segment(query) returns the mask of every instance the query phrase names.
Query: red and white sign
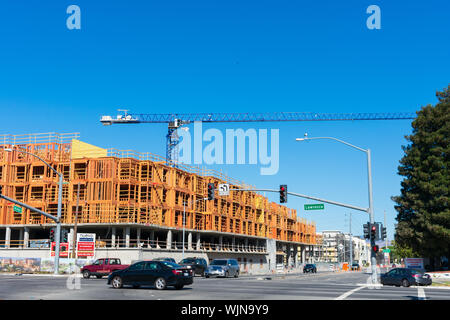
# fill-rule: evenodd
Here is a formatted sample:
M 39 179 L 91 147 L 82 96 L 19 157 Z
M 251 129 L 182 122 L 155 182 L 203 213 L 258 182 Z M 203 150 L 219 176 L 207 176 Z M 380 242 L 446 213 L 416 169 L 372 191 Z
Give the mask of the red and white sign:
M 405 258 L 405 266 L 406 268 L 419 269 L 424 269 L 424 263 L 423 258 Z
M 95 253 L 95 244 L 96 234 L 88 233 L 90 234 L 84 233 L 77 233 L 77 256 L 80 257 L 94 257 Z
M 67 258 L 68 257 L 69 249 L 69 243 L 60 243 L 60 252 L 59 256 L 65 258 L 63 257 Z M 55 252 L 56 244 L 55 242 L 51 242 L 51 257 L 53 257 L 55 256 Z

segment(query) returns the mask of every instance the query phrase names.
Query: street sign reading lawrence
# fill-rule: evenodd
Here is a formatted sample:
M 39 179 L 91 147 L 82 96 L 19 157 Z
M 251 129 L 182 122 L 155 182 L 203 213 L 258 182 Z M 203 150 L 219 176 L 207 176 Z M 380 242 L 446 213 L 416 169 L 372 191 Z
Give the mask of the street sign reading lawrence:
M 14 206 L 13 208 L 14 212 L 18 213 L 22 213 L 22 208 L 18 206 Z
M 324 204 L 305 204 L 304 206 L 304 210 L 323 210 L 324 208 Z

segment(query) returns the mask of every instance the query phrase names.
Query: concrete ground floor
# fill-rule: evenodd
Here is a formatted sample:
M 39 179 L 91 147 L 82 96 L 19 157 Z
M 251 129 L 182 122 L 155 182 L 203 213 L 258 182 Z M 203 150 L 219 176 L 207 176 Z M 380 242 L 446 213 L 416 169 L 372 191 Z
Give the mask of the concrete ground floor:
M 275 240 L 273 239 L 222 232 L 173 228 L 163 227 L 154 225 L 132 224 L 78 224 L 77 226 L 71 225 L 62 225 L 62 229 L 67 230 L 69 245 L 73 244 L 74 234 L 87 233 L 95 234 L 96 243 L 94 256 L 88 258 L 93 259 L 113 257 L 121 259 L 123 264 L 129 264 L 135 261 L 151 259 L 162 257 L 173 257 L 178 263 L 182 258 L 193 257 L 201 257 L 210 262 L 214 259 L 221 258 L 233 258 L 238 260 L 242 274 L 262 274 L 284 270 L 298 269 L 304 263 L 311 262 L 306 255 L 306 248 L 313 246 L 309 244 Z M 50 258 L 50 231 L 55 225 L 16 225 L 0 226 L 0 257 L 35 258 Z

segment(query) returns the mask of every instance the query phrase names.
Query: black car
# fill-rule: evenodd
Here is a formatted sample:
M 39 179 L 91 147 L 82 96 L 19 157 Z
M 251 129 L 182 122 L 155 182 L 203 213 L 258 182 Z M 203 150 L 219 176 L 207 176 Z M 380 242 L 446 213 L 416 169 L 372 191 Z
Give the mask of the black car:
M 208 266 L 208 265 L 205 259 L 201 258 L 194 257 L 191 257 L 184 259 L 179 262 L 179 265 L 188 267 L 194 270 L 194 274 L 205 276 L 205 272 Z
M 359 271 L 360 269 L 360 265 L 358 263 L 353 263 L 351 266 L 351 270 L 354 271 L 352 270 Z
M 312 273 L 316 273 L 317 271 L 316 266 L 313 264 L 306 264 L 303 269 L 303 273 L 307 273 L 311 272 Z
M 175 259 L 174 258 L 164 257 L 158 257 L 160 258 L 151 259 L 154 261 L 166 261 L 176 263 Z
M 177 289 L 182 289 L 184 285 L 189 285 L 193 283 L 193 272 L 189 269 L 168 261 L 141 261 L 133 264 L 127 268 L 122 270 L 112 272 L 108 277 L 107 285 L 111 284 L 115 288 L 121 288 L 125 285 L 130 285 L 134 288 L 137 288 L 141 286 L 154 286 L 157 290 L 162 290 L 169 286 L 173 286 Z
M 408 287 L 411 285 L 432 285 L 432 280 L 430 276 L 419 271 L 414 269 L 404 268 L 395 268 L 384 274 L 381 274 L 380 278 L 381 284 L 386 285 L 391 285 Z

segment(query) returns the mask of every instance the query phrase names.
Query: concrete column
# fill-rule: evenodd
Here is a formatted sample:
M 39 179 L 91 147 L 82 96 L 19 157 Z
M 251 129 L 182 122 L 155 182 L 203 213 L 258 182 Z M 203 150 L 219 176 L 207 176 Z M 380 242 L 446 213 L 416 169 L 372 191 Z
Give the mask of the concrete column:
M 149 237 L 150 242 L 149 245 L 152 246 L 157 244 L 154 243 L 155 237 L 155 233 L 152 229 L 152 231 L 150 231 L 150 239 Z
M 287 261 L 289 268 L 292 264 L 293 266 L 293 257 L 291 245 L 287 245 Z
M 130 227 L 126 227 L 124 231 L 125 245 L 126 248 L 129 248 L 130 246 Z
M 8 248 L 10 247 L 11 233 L 11 229 L 10 227 L 6 227 L 5 240 L 5 247 Z
M 298 268 L 298 245 L 294 245 L 293 260 L 294 258 L 294 267 L 297 268 Z
M 232 249 L 233 251 L 237 249 L 235 247 L 236 243 L 235 244 L 236 240 L 235 242 L 236 239 L 233 235 L 232 240 Z
M 244 250 L 247 251 L 248 251 L 248 238 L 245 238 L 244 240 L 245 246 Z
M 29 244 L 29 229 L 30 228 L 26 227 L 24 229 L 24 247 L 27 248 Z
M 268 239 L 266 240 L 267 256 L 268 256 L 267 259 L 269 267 L 269 272 L 275 272 L 276 270 L 276 240 L 272 239 Z
M 166 243 L 166 247 L 167 249 L 171 249 L 172 241 L 172 231 L 170 230 L 168 230 L 167 234 Z
M 141 234 L 141 228 L 137 228 L 136 232 L 137 232 L 136 238 L 137 240 L 137 247 L 140 248 L 140 244 L 141 240 L 140 242 Z
M 22 227 L 19 231 L 19 240 L 22 240 L 23 242 L 24 238 L 23 240 L 24 234 Z
M 301 259 L 303 265 L 305 262 L 306 251 L 306 247 L 304 246 L 302 246 L 301 249 Z
M 221 234 L 219 237 L 219 250 L 222 250 L 223 249 L 222 244 L 223 246 L 223 237 Z
M 197 233 L 197 237 L 196 250 L 201 250 L 201 240 L 200 233 Z
M 116 227 L 112 227 L 111 242 L 111 247 L 115 247 L 116 243 Z
M 188 235 L 188 250 L 192 250 L 192 232 L 189 232 Z

